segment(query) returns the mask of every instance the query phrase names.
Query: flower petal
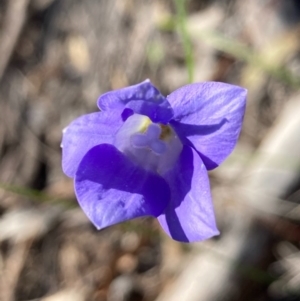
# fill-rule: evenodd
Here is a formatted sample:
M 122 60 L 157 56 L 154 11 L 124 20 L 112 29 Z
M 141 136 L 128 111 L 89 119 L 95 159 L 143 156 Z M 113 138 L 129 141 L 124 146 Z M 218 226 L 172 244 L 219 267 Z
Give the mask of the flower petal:
M 175 91 L 168 96 L 168 100 L 173 108 L 174 112 L 174 119 L 171 123 L 178 135 L 190 145 L 194 147 L 201 155 L 202 159 L 208 170 L 215 168 L 231 153 L 238 139 L 242 124 L 246 102 L 246 90 L 240 87 L 228 84 L 215 82 L 207 82 L 188 85 L 181 88 Z
M 166 124 L 173 116 L 173 111 L 169 103 L 165 97 L 153 86 L 149 79 L 143 82 L 136 85 L 113 91 L 108 92 L 100 96 L 98 100 L 98 107 L 102 110 L 107 110 L 119 108 L 122 109 L 129 108 L 135 113 L 145 115 L 149 117 L 153 122 L 160 122 Z
M 114 111 L 100 112 L 84 115 L 78 118 L 67 127 L 64 129 L 61 147 L 62 147 L 62 166 L 64 173 L 70 177 L 74 177 L 79 164 L 84 155 L 94 146 L 104 143 L 112 143 L 116 133 L 123 123 L 121 115 Z
M 164 175 L 164 177 L 168 183 L 171 191 L 171 200 L 165 211 L 158 219 L 161 225 L 167 234 L 174 239 L 183 242 L 191 242 L 204 240 L 219 234 L 216 225 L 212 201 L 211 198 L 209 181 L 207 171 L 199 155 L 195 150 L 188 146 L 184 147 L 176 166 Z
M 165 180 L 159 176 L 143 169 L 134 164 L 122 153 L 113 146 L 108 144 L 104 144 L 93 147 L 83 158 L 78 168 L 75 179 L 75 188 L 77 198 L 83 210 L 95 226 L 99 229 L 107 226 L 138 217 L 151 215 L 156 217 L 161 214 L 169 202 L 170 196 L 170 190 Z

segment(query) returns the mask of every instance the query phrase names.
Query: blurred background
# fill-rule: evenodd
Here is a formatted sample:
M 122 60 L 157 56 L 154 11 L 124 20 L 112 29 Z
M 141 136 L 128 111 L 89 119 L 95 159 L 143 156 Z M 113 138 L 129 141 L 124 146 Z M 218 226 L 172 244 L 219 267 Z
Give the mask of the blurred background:
M 0 301 L 62 301 L 241 301 L 300 301 L 300 53 L 300 0 L 295 0 L 188 0 L 0 0 Z M 188 82 L 219 81 L 240 85 L 248 89 L 247 110 L 239 143 L 233 153 L 221 167 L 210 173 L 212 190 L 221 235 L 209 241 L 187 245 L 174 242 L 163 233 L 155 219 L 140 219 L 98 231 L 89 222 L 78 206 L 74 194 L 72 181 L 62 173 L 60 143 L 62 129 L 78 116 L 96 110 L 96 99 L 102 93 L 146 80 L 147 77 L 166 95 Z

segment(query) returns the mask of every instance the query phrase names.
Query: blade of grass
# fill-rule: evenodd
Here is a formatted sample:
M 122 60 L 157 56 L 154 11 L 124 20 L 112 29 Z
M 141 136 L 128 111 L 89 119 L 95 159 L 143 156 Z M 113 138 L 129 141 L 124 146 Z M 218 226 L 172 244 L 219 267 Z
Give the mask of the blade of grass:
M 77 203 L 70 199 L 67 199 L 51 196 L 41 191 L 19 186 L 12 185 L 10 184 L 0 183 L 0 189 L 2 189 L 5 191 L 13 193 L 20 196 L 29 198 L 37 202 L 46 203 L 59 204 L 67 208 L 77 207 Z
M 178 27 L 179 33 L 180 34 L 182 38 L 184 51 L 185 55 L 185 63 L 187 68 L 188 74 L 188 82 L 191 83 L 193 82 L 194 74 L 194 60 L 192 50 L 192 45 L 191 40 L 188 33 L 186 21 L 187 19 L 185 6 L 187 1 L 185 0 L 174 0 L 176 9 L 176 23 Z

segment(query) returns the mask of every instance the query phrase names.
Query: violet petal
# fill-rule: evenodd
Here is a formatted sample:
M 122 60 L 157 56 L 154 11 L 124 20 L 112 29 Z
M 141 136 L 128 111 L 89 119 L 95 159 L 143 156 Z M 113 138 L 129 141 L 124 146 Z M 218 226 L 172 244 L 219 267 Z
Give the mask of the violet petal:
M 156 89 L 149 80 L 147 80 L 141 83 L 121 89 L 108 92 L 100 96 L 98 100 L 98 107 L 102 110 L 109 110 L 118 108 L 123 109 L 127 108 L 133 110 L 134 113 L 145 115 L 149 117 L 153 122 L 160 122 L 166 124 L 173 116 L 173 111 L 169 103 L 165 97 Z
M 132 163 L 127 157 L 113 146 L 108 144 L 103 144 L 94 147 L 83 158 L 78 168 L 75 179 L 75 189 L 77 198 L 82 208 L 93 224 L 99 229 L 111 225 L 138 217 L 151 215 L 156 217 L 161 214 L 168 204 L 170 197 L 170 190 L 165 180 L 161 177 L 151 172 L 145 170 Z
M 228 84 L 216 82 L 200 83 L 187 85 L 175 91 L 168 96 L 168 100 L 173 108 L 174 112 L 174 119 L 171 123 L 176 132 L 182 140 L 195 148 L 200 154 L 204 163 L 208 170 L 215 168 L 231 153 L 236 144 L 241 128 L 245 110 L 246 98 L 246 90 L 240 87 Z
M 83 115 L 75 120 L 67 127 L 63 130 L 62 147 L 62 166 L 64 173 L 70 177 L 74 177 L 79 164 L 84 155 L 94 146 L 104 143 L 113 143 L 114 137 L 116 133 L 122 125 L 123 123 L 121 116 L 116 112 L 109 111 L 105 112 L 100 112 Z
M 161 225 L 167 234 L 175 240 L 183 242 L 191 242 L 204 240 L 219 234 L 216 225 L 210 191 L 209 181 L 207 171 L 199 155 L 195 150 L 188 146 L 184 146 L 179 159 L 175 167 L 171 170 L 167 172 L 164 176 L 170 187 L 171 193 L 171 200 L 165 211 L 158 219 Z

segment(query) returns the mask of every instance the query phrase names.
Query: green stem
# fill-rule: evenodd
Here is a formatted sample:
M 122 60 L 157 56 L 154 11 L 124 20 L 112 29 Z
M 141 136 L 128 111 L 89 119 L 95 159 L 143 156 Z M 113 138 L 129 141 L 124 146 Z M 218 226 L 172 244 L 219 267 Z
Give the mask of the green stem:
M 175 2 L 176 9 L 177 15 L 177 22 L 179 30 L 179 32 L 181 36 L 183 41 L 183 45 L 185 56 L 185 61 L 188 72 L 188 82 L 191 83 L 193 82 L 194 72 L 194 62 L 192 50 L 192 45 L 191 40 L 188 33 L 186 23 L 187 18 L 186 15 L 186 7 L 185 9 L 186 0 L 174 0 Z

